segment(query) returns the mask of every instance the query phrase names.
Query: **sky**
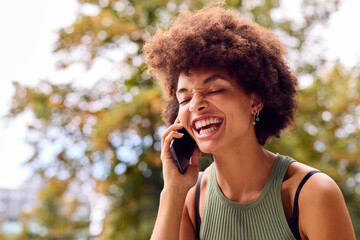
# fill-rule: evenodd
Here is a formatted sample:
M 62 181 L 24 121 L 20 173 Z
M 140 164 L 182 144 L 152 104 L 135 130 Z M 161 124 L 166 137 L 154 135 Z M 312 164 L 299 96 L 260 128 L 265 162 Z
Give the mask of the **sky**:
M 26 0 L 8 1 L 2 0 L 0 10 L 0 27 L 1 31 L 0 46 L 0 116 L 4 116 L 10 109 L 11 98 L 14 93 L 13 81 L 17 81 L 27 85 L 33 86 L 42 79 L 58 79 L 65 73 L 57 73 L 55 69 L 55 63 L 56 59 L 52 53 L 52 50 L 57 36 L 55 31 L 61 27 L 69 25 L 75 20 L 77 5 L 76 0 L 40 0 L 30 1 Z M 23 115 L 10 122 L 0 118 L 0 188 L 14 188 L 18 186 L 29 176 L 30 172 L 22 163 L 32 154 L 31 148 L 24 143 L 24 138 L 26 131 L 26 125 L 29 121 L 31 116 L 29 115 Z
M 57 58 L 52 52 L 59 28 L 68 26 L 74 21 L 78 7 L 76 0 L 23 0 L 11 1 L 1 0 L 0 13 L 0 27 L 1 31 L 0 46 L 0 116 L 4 116 L 10 109 L 11 98 L 14 93 L 12 81 L 16 81 L 33 87 L 41 80 L 46 79 L 56 83 L 66 83 L 76 79 L 76 85 L 89 86 L 105 71 L 104 66 L 98 65 L 89 72 L 81 66 L 73 66 L 66 70 L 56 70 L 55 65 Z M 24 114 L 11 121 L 0 119 L 0 188 L 16 188 L 30 176 L 30 170 L 22 164 L 32 155 L 32 150 L 24 141 L 26 126 L 31 118 L 31 114 Z M 360 48 L 358 44 L 360 40 L 360 32 L 352 29 L 344 24 L 352 26 L 356 23 L 360 23 L 360 16 L 358 12 L 360 8 L 360 0 L 344 0 L 339 12 L 333 15 L 328 29 L 323 30 L 322 34 L 327 40 L 324 44 L 329 60 L 335 60 L 340 57 L 341 62 L 347 66 L 351 66 L 360 60 Z M 288 13 L 296 12 L 296 5 L 292 0 Z

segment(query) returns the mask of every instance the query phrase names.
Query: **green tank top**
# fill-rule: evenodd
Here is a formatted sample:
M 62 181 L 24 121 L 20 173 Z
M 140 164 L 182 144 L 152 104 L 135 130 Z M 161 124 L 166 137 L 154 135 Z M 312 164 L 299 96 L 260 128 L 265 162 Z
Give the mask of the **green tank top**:
M 289 239 L 296 240 L 290 229 L 284 213 L 281 196 L 281 187 L 284 176 L 290 164 L 296 160 L 289 157 L 278 155 L 267 182 L 263 190 L 256 200 L 246 203 L 240 203 L 229 200 L 223 194 L 217 183 L 216 176 L 216 168 L 214 163 L 210 166 L 210 170 L 206 200 L 200 230 L 200 239 L 228 240 L 229 239 L 262 240 L 278 240 Z

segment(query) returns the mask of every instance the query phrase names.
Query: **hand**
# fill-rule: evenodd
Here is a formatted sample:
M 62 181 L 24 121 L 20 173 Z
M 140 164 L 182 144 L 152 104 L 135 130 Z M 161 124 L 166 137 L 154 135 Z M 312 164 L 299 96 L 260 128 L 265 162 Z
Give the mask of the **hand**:
M 183 134 L 176 131 L 184 128 L 177 117 L 174 124 L 169 127 L 162 135 L 162 145 L 161 158 L 163 166 L 164 186 L 164 190 L 171 191 L 178 193 L 187 193 L 190 188 L 195 185 L 198 175 L 199 170 L 198 163 L 200 155 L 200 149 L 196 146 L 193 153 L 191 158 L 190 163 L 185 174 L 181 174 L 177 168 L 174 162 L 170 149 L 170 145 L 171 141 L 175 138 L 182 138 Z

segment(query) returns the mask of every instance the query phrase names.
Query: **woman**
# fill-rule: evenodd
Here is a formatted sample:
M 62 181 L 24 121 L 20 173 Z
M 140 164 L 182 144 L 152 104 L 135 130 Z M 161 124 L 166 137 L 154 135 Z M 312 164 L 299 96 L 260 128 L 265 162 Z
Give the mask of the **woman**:
M 290 158 L 267 151 L 263 147 L 270 136 L 279 137 L 281 130 L 291 125 L 297 106 L 296 94 L 297 80 L 285 60 L 286 51 L 273 33 L 246 19 L 239 17 L 235 12 L 218 7 L 212 4 L 195 13 L 183 12 L 167 31 L 158 30 L 155 34 L 144 46 L 144 54 L 150 73 L 160 80 L 167 102 L 162 117 L 170 127 L 163 133 L 161 159 L 163 164 L 164 188 L 161 194 L 159 210 L 152 239 L 328 239 L 355 239 L 353 228 L 341 192 L 334 181 L 328 176 Z M 183 134 L 177 131 L 185 128 L 197 144 L 191 158 L 190 164 L 185 174 L 180 174 L 174 162 L 170 149 L 170 142 L 176 138 L 182 138 Z M 200 152 L 212 155 L 214 162 L 199 176 L 198 162 Z

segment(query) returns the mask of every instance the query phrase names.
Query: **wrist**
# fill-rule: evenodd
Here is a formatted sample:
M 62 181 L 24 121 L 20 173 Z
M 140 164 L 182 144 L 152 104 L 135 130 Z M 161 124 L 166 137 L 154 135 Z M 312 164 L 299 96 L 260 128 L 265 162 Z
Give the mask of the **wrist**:
M 186 196 L 186 192 L 185 194 L 181 194 L 176 191 L 172 190 L 163 189 L 160 196 L 160 203 L 162 206 L 162 207 L 166 209 L 167 207 L 174 215 L 175 216 L 181 216 L 182 214 L 183 207 L 185 203 Z
M 182 187 L 184 186 L 176 185 L 177 186 L 165 184 L 163 189 L 161 193 L 161 195 L 164 195 L 172 198 L 176 198 L 180 199 L 184 198 L 185 199 L 187 195 L 187 194 L 190 189 L 186 188 Z
M 161 190 L 160 198 L 161 200 L 170 201 L 174 203 L 176 203 L 175 202 L 180 204 L 185 201 L 186 196 L 188 191 L 179 189 L 172 187 L 165 187 L 165 185 L 162 191 Z

